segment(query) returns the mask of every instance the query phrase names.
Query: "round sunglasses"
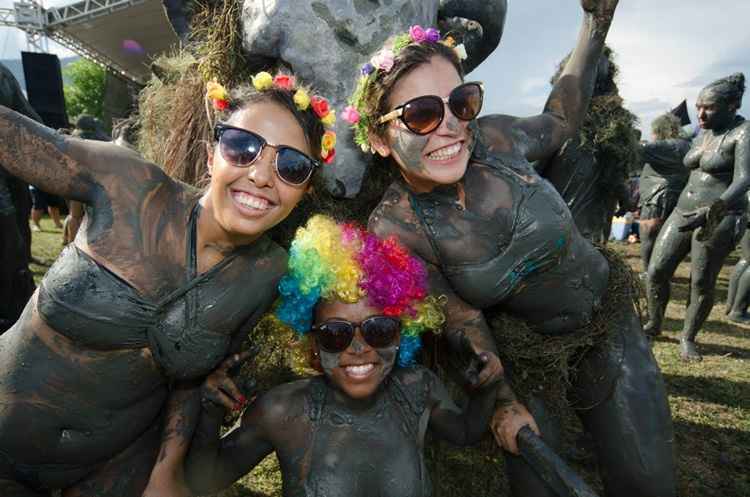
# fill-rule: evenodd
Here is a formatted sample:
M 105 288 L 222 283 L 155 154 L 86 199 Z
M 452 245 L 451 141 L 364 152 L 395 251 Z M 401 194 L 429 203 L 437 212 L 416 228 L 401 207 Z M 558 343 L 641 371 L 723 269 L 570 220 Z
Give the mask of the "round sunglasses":
M 419 135 L 426 135 L 439 127 L 445 116 L 445 103 L 458 119 L 469 122 L 477 117 L 482 108 L 484 91 L 483 82 L 469 82 L 458 86 L 452 90 L 447 98 L 434 95 L 427 95 L 416 97 L 397 107 L 392 111 L 384 115 L 377 121 L 381 124 L 386 123 L 395 119 L 400 119 L 407 128 L 412 132 Z
M 372 316 L 359 323 L 355 323 L 342 319 L 336 318 L 328 320 L 312 328 L 317 334 L 318 343 L 323 350 L 332 353 L 340 353 L 347 349 L 353 340 L 356 328 L 360 329 L 364 341 L 373 348 L 383 348 L 392 344 L 400 332 L 402 322 L 397 318 L 386 316 Z
M 228 162 L 237 167 L 249 167 L 261 156 L 263 148 L 267 146 L 275 149 L 275 170 L 278 177 L 286 183 L 295 186 L 303 185 L 312 175 L 315 169 L 320 167 L 320 163 L 316 161 L 303 152 L 286 145 L 273 145 L 269 143 L 259 134 L 243 129 L 224 124 L 219 122 L 214 129 L 214 139 L 218 143 L 221 156 Z

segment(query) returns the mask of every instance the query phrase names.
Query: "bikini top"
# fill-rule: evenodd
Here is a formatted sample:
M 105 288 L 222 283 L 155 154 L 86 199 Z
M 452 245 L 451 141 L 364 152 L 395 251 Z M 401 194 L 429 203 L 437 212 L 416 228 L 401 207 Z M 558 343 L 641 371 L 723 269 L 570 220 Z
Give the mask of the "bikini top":
M 186 283 L 156 302 L 143 297 L 133 286 L 72 244 L 68 245 L 47 273 L 40 286 L 37 304 L 39 313 L 48 325 L 81 346 L 97 350 L 116 350 L 148 347 L 159 365 L 167 376 L 174 379 L 184 379 L 204 376 L 216 367 L 228 352 L 233 334 L 248 325 L 270 306 L 275 295 L 276 286 L 286 266 L 286 253 L 265 236 L 250 245 L 240 247 L 206 272 L 197 276 L 196 229 L 200 207 L 197 203 L 190 214 L 186 261 Z
M 460 226 L 474 226 L 469 209 L 443 208 L 447 201 L 440 189 L 426 194 L 417 194 L 408 189 L 411 206 L 426 232 L 443 274 L 460 297 L 477 308 L 492 307 L 517 293 L 524 287 L 524 281 L 557 265 L 567 251 L 574 225 L 569 209 L 560 195 L 548 181 L 540 177 L 526 159 L 502 159 L 492 153 L 478 140 L 464 178 L 477 173 L 477 166 L 485 166 L 492 175 L 503 180 L 509 188 L 512 199 L 509 216 L 494 222 L 485 222 L 482 229 L 498 243 L 482 262 L 463 263 L 447 259 L 441 248 L 441 240 L 460 237 Z

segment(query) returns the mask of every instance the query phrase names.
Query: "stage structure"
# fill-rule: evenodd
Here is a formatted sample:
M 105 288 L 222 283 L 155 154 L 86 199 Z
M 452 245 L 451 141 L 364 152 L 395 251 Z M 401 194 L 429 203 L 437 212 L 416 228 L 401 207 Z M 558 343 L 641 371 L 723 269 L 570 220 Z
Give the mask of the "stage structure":
M 46 38 L 51 39 L 84 57 L 97 62 L 119 76 L 140 85 L 145 83 L 150 77 L 149 63 L 152 59 L 178 45 L 180 41 L 170 23 L 161 0 L 85 0 L 58 7 L 46 8 L 34 0 L 22 0 L 13 4 L 13 8 L 7 9 L 0 8 L 0 25 L 15 27 L 26 32 L 30 51 L 46 52 Z

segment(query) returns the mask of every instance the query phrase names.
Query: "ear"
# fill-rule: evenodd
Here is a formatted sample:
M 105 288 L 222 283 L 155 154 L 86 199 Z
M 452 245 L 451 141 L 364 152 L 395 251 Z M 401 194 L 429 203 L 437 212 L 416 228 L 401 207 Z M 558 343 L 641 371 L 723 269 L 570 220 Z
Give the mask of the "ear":
M 368 132 L 368 139 L 370 143 L 372 148 L 381 156 L 385 158 L 391 155 L 391 148 L 382 137 L 372 132 Z

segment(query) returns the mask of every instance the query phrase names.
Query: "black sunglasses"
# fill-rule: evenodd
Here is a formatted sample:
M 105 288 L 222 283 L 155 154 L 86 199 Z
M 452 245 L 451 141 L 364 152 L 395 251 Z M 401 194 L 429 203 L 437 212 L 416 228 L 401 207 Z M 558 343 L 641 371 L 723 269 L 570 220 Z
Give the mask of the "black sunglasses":
M 294 186 L 303 185 L 310 178 L 314 171 L 321 164 L 306 154 L 292 147 L 283 145 L 279 146 L 270 144 L 261 136 L 248 130 L 227 125 L 219 122 L 214 129 L 214 140 L 218 142 L 221 155 L 226 161 L 237 167 L 250 167 L 260 156 L 265 145 L 276 149 L 275 164 L 276 175 L 284 182 Z
M 382 124 L 399 118 L 410 131 L 419 135 L 426 135 L 439 127 L 445 116 L 445 102 L 453 113 L 459 120 L 470 121 L 476 118 L 482 109 L 484 89 L 482 82 L 469 82 L 458 86 L 452 90 L 447 98 L 431 95 L 420 96 L 412 99 L 381 117 L 378 122 Z
M 393 343 L 401 329 L 401 323 L 398 318 L 387 316 L 372 316 L 359 323 L 355 323 L 342 319 L 336 318 L 328 320 L 312 329 L 317 333 L 318 343 L 323 350 L 332 353 L 340 353 L 347 349 L 353 340 L 356 328 L 360 328 L 362 336 L 367 344 L 375 348 L 387 347 Z

